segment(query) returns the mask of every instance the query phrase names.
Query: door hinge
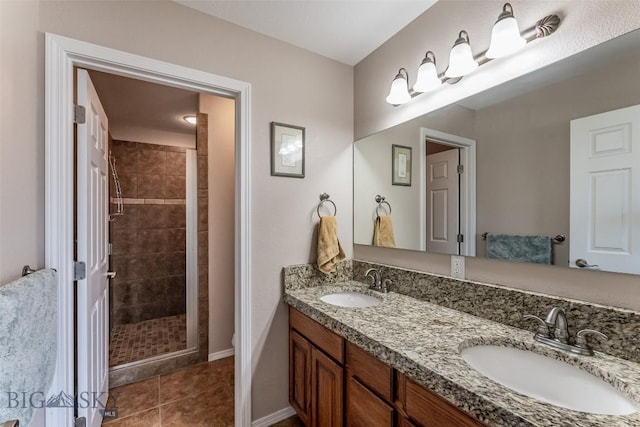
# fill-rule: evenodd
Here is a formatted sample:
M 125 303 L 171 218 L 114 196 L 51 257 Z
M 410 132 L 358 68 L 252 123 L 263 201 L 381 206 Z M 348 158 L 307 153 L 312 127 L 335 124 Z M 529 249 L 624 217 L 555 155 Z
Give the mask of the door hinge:
M 86 122 L 86 109 L 84 106 L 80 105 L 74 105 L 74 123 L 77 124 L 85 124 Z
M 75 281 L 82 280 L 86 278 L 86 263 L 81 261 L 74 261 L 73 270 L 73 278 Z
M 464 242 L 464 238 L 463 234 L 458 234 L 457 237 L 457 241 L 458 243 L 462 243 Z
M 107 252 L 108 255 L 112 255 L 112 243 L 108 243 Z
M 462 164 L 458 164 L 460 165 L 457 165 L 457 172 L 458 174 L 462 174 L 464 170 L 464 168 Z
M 79 417 L 74 419 L 74 427 L 86 427 L 86 418 L 84 417 Z

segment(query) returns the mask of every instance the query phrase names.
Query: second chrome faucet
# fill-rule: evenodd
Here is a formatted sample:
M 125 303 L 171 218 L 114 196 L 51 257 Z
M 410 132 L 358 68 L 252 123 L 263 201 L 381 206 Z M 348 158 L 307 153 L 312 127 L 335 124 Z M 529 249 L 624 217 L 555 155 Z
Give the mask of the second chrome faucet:
M 534 337 L 536 341 L 543 343 L 553 348 L 581 355 L 593 355 L 593 351 L 588 345 L 586 337 L 592 335 L 601 340 L 608 340 L 607 336 L 598 331 L 590 329 L 585 329 L 581 330 L 577 333 L 573 344 L 570 343 L 570 339 L 566 315 L 563 309 L 554 306 L 549 312 L 544 320 L 534 315 L 526 315 L 522 317 L 525 319 L 533 319 L 539 322 L 538 330 Z
M 369 268 L 365 273 L 365 278 L 371 279 L 370 289 L 385 293 L 389 292 L 389 286 L 394 283 L 389 279 L 382 279 L 382 276 L 380 272 L 374 268 Z

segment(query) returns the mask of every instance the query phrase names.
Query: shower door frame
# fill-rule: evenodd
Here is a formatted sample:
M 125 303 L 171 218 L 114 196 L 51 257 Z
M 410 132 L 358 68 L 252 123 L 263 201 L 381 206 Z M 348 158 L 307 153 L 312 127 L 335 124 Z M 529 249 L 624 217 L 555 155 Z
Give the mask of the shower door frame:
M 58 273 L 58 291 L 57 362 L 52 386 L 48 393 L 64 391 L 73 394 L 75 359 L 73 262 L 74 199 L 74 88 L 73 67 L 80 67 L 209 94 L 231 97 L 236 100 L 236 129 L 235 222 L 235 328 L 237 338 L 235 352 L 235 425 L 239 427 L 251 427 L 251 375 L 252 371 L 250 238 L 251 234 L 250 186 L 251 178 L 250 137 L 251 85 L 245 82 L 45 32 L 45 263 L 47 268 L 56 268 Z M 46 408 L 46 425 L 50 427 L 74 425 L 74 408 Z

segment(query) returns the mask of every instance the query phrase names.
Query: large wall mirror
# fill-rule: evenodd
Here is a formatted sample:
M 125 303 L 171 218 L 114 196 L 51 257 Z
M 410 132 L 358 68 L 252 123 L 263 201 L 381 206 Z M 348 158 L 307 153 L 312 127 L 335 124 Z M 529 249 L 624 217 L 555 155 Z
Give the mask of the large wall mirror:
M 354 142 L 354 243 L 432 252 L 545 263 L 560 266 L 640 274 L 640 79 L 640 29 L 628 34 L 439 110 Z M 391 222 L 394 238 L 380 238 L 387 230 Z M 400 155 L 394 146 L 404 147 Z

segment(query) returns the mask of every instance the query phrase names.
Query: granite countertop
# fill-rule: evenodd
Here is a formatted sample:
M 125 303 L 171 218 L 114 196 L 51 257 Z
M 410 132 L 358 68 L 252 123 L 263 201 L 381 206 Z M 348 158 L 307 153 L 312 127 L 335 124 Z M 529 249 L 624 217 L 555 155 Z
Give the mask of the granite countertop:
M 443 397 L 475 418 L 491 426 L 640 426 L 640 413 L 624 416 L 613 416 L 588 414 L 554 406 L 518 393 L 487 378 L 468 365 L 459 354 L 463 348 L 484 344 L 504 345 L 529 350 L 567 362 L 606 380 L 634 401 L 640 403 L 640 365 L 626 360 L 599 353 L 593 356 L 576 356 L 550 348 L 534 341 L 530 332 L 391 292 L 384 294 L 369 290 L 366 285 L 355 281 L 298 289 L 285 289 L 284 301 L 353 343 L 375 355 L 379 359 Z M 374 307 L 358 308 L 341 308 L 319 301 L 322 295 L 346 291 L 357 291 L 382 298 L 382 303 Z

